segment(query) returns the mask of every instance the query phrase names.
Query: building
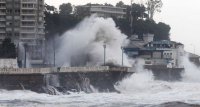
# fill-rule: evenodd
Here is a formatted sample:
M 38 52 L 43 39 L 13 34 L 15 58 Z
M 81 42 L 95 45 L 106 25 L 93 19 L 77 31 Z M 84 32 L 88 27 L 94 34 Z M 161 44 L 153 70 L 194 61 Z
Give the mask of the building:
M 42 56 L 42 48 L 44 44 L 45 37 L 43 36 L 45 35 L 44 30 L 44 0 L 0 0 L 0 43 L 4 38 L 8 37 L 11 38 L 13 43 L 15 43 L 17 47 L 19 42 L 26 43 L 27 45 L 27 51 L 30 55 L 29 54 L 30 58 L 33 62 L 41 62 Z
M 155 37 L 151 34 L 147 34 L 142 36 L 144 37 L 141 39 L 139 39 L 134 37 L 132 37 L 136 39 L 132 39 L 129 46 L 125 48 L 125 52 L 127 53 L 129 57 L 136 58 L 141 58 L 145 60 L 145 65 L 162 65 L 168 67 L 180 67 L 180 62 L 179 58 L 184 55 L 184 46 L 183 44 L 172 41 L 165 40 L 157 41 L 153 41 L 153 37 Z
M 77 6 L 79 7 L 77 8 L 82 7 L 82 9 L 87 10 L 89 10 L 89 15 L 93 14 L 97 14 L 97 16 L 104 17 L 113 17 L 120 18 L 124 18 L 126 14 L 126 8 L 115 7 L 111 6 L 97 5 L 93 5 L 87 6 L 89 5 L 86 5 L 82 6 Z

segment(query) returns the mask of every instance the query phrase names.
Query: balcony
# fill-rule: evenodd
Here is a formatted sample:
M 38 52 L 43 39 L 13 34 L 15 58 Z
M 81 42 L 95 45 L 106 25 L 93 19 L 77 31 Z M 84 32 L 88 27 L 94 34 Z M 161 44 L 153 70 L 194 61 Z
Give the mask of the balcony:
M 0 30 L 0 33 L 6 33 L 6 31 L 4 30 Z
M 0 15 L 6 15 L 6 12 L 0 12 Z
M 21 0 L 22 3 L 37 3 L 37 0 Z
M 34 15 L 35 17 L 36 13 L 37 12 L 22 12 L 21 15 Z
M 21 33 L 26 33 L 35 34 L 36 31 L 34 30 L 21 30 Z
M 6 6 L 0 6 L 0 9 L 6 9 Z
M 0 27 L 6 27 L 6 25 L 4 24 L 0 24 Z
M 31 22 L 35 22 L 37 20 L 34 18 L 22 18 L 21 22 L 22 21 L 25 21 L 28 22 L 26 21 Z
M 21 24 L 21 27 L 28 27 L 35 28 L 35 24 Z
M 6 0 L 0 0 L 0 3 L 6 3 Z
M 0 18 L 0 21 L 6 21 L 6 19 L 4 18 Z

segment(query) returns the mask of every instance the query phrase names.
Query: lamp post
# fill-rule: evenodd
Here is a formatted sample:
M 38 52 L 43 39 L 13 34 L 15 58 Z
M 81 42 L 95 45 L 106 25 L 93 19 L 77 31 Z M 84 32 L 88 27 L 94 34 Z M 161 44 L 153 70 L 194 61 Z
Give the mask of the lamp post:
M 53 43 L 53 52 L 54 50 L 53 54 L 54 52 L 53 56 L 54 60 L 53 58 L 54 62 L 53 63 L 55 68 L 55 38 L 54 36 Z
M 123 55 L 124 51 L 124 49 L 125 48 L 121 47 L 122 53 L 122 67 L 124 65 L 123 60 L 124 60 L 123 56 L 125 55 Z
M 104 51 L 104 67 L 106 64 L 106 45 L 105 41 L 103 45 Z

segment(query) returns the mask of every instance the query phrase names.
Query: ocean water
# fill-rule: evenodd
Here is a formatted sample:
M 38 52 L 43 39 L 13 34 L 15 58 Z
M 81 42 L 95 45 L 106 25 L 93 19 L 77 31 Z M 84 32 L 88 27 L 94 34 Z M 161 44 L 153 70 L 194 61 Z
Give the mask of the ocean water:
M 69 95 L 55 95 L 41 94 L 33 92 L 26 90 L 22 91 L 22 90 L 9 91 L 5 90 L 0 90 L 0 107 L 155 107 L 153 106 L 162 107 L 166 107 L 162 105 L 163 103 L 176 102 L 181 102 L 189 104 L 194 104 L 199 105 L 200 103 L 200 83 L 196 82 L 175 82 L 153 81 L 149 81 L 149 80 L 145 82 L 143 81 L 140 85 L 130 84 L 126 84 L 129 86 L 128 89 L 124 88 L 125 86 L 122 85 L 116 86 L 117 89 L 122 91 L 122 93 L 95 93 L 87 94 L 83 92 L 77 93 L 72 93 Z M 175 104 L 180 106 L 181 107 L 181 103 L 175 103 Z M 133 87 L 132 89 L 130 88 Z M 124 91 L 121 90 L 123 89 Z
M 88 94 L 83 92 L 77 93 L 72 93 L 68 95 L 61 94 L 59 95 L 52 95 L 37 93 L 31 91 L 25 90 L 16 90 L 14 91 L 0 90 L 0 107 L 200 107 L 200 68 L 189 62 L 187 57 L 184 61 L 185 72 L 182 73 L 182 80 L 176 82 L 168 81 L 164 81 L 154 80 L 154 77 L 151 71 L 144 70 L 142 66 L 138 65 L 137 72 L 121 81 L 116 84 L 115 88 L 122 93 L 100 93 L 96 92 Z

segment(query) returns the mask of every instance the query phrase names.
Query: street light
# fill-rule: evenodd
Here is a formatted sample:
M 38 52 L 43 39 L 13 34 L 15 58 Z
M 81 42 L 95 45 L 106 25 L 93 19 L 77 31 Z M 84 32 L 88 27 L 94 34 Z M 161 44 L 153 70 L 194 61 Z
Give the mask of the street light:
M 54 62 L 53 63 L 55 68 L 55 36 L 53 39 L 53 49 L 54 53 L 53 51 L 53 56 L 54 60 L 53 58 Z
M 121 46 L 122 54 L 122 67 L 124 65 L 123 61 L 124 57 L 123 59 L 124 54 L 123 56 L 124 50 L 123 46 L 122 48 Z
M 105 41 L 103 45 L 104 51 L 104 67 L 106 64 L 105 65 L 106 62 L 106 45 Z

